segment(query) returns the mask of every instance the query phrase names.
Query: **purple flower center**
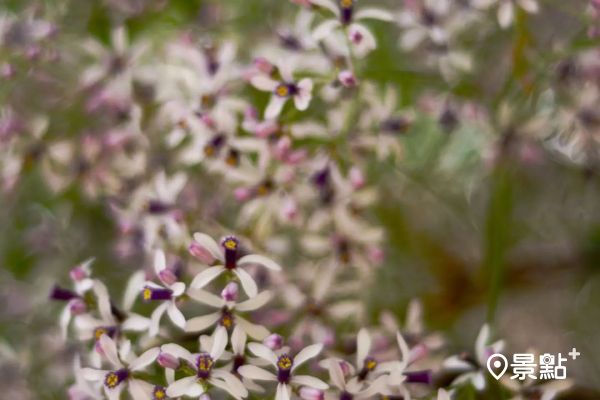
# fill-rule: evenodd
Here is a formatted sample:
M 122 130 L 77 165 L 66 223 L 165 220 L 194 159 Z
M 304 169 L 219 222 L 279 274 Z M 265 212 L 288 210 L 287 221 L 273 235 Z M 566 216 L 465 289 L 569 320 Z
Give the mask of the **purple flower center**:
M 293 360 L 288 354 L 284 354 L 279 356 L 277 364 L 278 370 L 278 381 L 282 383 L 289 383 L 291 376 L 291 369 L 293 365 Z
M 158 288 L 147 286 L 146 285 L 142 291 L 142 298 L 144 302 L 154 301 L 158 301 L 171 300 L 173 292 L 169 289 Z
M 225 327 L 227 330 L 231 330 L 234 327 L 235 323 L 235 316 L 231 313 L 229 309 L 225 308 L 222 311 L 221 318 L 220 316 L 219 323 L 220 325 Z
M 406 382 L 413 383 L 421 383 L 429 385 L 433 384 L 432 383 L 432 370 L 424 370 L 422 371 L 416 371 L 406 372 L 403 374 L 407 377 Z
M 156 385 L 153 390 L 153 399 L 156 400 L 162 400 L 167 398 L 166 394 L 166 390 L 163 386 L 157 385 Z
M 275 94 L 279 97 L 288 97 L 293 96 L 298 93 L 298 88 L 295 84 L 281 83 L 283 84 L 279 84 L 275 90 Z
M 372 357 L 366 357 L 364 360 L 362 369 L 361 370 L 358 375 L 358 379 L 360 380 L 364 380 L 370 372 L 374 370 L 376 368 L 377 364 L 376 360 Z
M 349 393 L 345 391 L 344 391 L 340 393 L 340 395 L 339 400 L 352 400 L 353 398 L 353 396 Z
M 342 24 L 346 25 L 350 23 L 352 20 L 353 13 L 354 7 L 354 1 L 352 0 L 339 0 L 340 16 Z
M 197 362 L 196 364 L 198 373 L 198 377 L 205 380 L 209 378 L 214 365 L 214 361 L 212 357 L 208 354 L 202 354 L 197 357 Z
M 79 296 L 74 292 L 70 290 L 62 288 L 55 284 L 51 291 L 50 295 L 50 299 L 64 301 L 69 301 L 75 298 L 79 298 Z
M 225 267 L 230 270 L 236 269 L 237 257 L 239 243 L 237 239 L 233 236 L 229 236 L 224 238 L 221 244 L 224 249 L 225 255 Z
M 116 371 L 112 371 L 107 373 L 104 380 L 104 383 L 107 388 L 112 389 L 118 386 L 122 382 L 128 379 L 130 374 L 126 368 Z

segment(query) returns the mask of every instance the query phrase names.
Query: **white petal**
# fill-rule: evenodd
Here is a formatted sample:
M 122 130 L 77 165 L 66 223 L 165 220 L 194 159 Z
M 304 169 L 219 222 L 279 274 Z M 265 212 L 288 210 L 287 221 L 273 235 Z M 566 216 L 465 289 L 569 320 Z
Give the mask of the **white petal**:
M 426 30 L 419 27 L 408 30 L 402 35 L 399 43 L 402 49 L 409 51 L 414 50 L 424 39 L 427 34 Z
M 282 383 L 279 383 L 277 387 L 277 391 L 276 393 L 275 400 L 289 400 L 290 398 L 288 391 L 287 385 Z
M 237 315 L 235 318 L 236 323 L 242 327 L 247 334 L 247 335 L 256 340 L 262 341 L 270 335 L 270 331 L 264 327 L 259 325 L 253 324 Z
M 393 17 L 392 13 L 386 10 L 371 8 L 367 9 L 362 9 L 356 12 L 354 16 L 354 20 L 369 19 L 373 19 L 385 21 L 392 21 Z
M 251 298 L 255 297 L 257 295 L 258 289 L 256 284 L 252 277 L 244 270 L 240 268 L 237 268 L 233 270 L 240 280 L 243 288 L 247 295 Z
M 218 360 L 221 356 L 227 344 L 228 340 L 227 332 L 225 327 L 221 326 L 216 329 L 214 336 L 214 340 L 212 348 L 210 354 L 214 360 Z
M 224 266 L 219 265 L 219 266 L 210 267 L 199 273 L 195 277 L 190 285 L 190 287 L 195 289 L 199 289 L 205 286 L 213 280 L 218 276 L 225 270 Z
M 445 389 L 440 388 L 438 392 L 437 399 L 438 400 L 450 400 L 450 398 L 448 394 Z
M 231 338 L 231 343 L 232 349 L 234 354 L 239 355 L 243 355 L 245 352 L 245 347 L 247 339 L 247 335 L 243 329 L 237 324 L 233 331 Z
M 82 375 L 84 379 L 91 381 L 100 381 L 104 380 L 105 377 L 108 372 L 109 371 L 96 369 L 88 368 L 83 368 L 81 371 L 81 375 Z
M 296 58 L 292 56 L 287 56 L 289 57 L 284 57 L 279 59 L 277 63 L 278 71 L 283 81 L 287 83 L 290 83 L 294 81 L 293 77 L 293 73 L 294 67 L 296 63 Z
M 235 376 L 231 373 L 223 370 L 215 370 L 212 372 L 212 376 L 213 376 L 224 381 L 228 384 L 230 388 L 234 390 L 238 396 L 242 397 L 246 397 L 248 395 L 248 391 L 245 387 L 243 383 Z
M 346 386 L 343 372 L 339 361 L 334 359 L 329 360 L 329 367 L 328 367 L 330 378 L 334 385 L 343 391 L 346 389 Z
M 93 289 L 98 301 L 98 308 L 101 315 L 105 323 L 114 324 L 114 319 L 112 315 L 111 308 L 110 299 L 107 288 L 103 283 L 99 281 L 95 281 Z
M 253 86 L 258 89 L 262 91 L 272 92 L 276 89 L 279 84 L 279 82 L 268 77 L 264 75 L 256 75 L 250 81 Z
M 448 358 L 442 363 L 443 367 L 450 370 L 463 371 L 467 371 L 472 369 L 472 365 L 466 361 L 462 360 L 457 356 L 453 356 Z
M 512 1 L 504 1 L 500 6 L 498 10 L 498 22 L 502 28 L 506 28 L 512 24 L 514 17 L 514 7 Z
M 277 366 L 278 357 L 273 351 L 266 346 L 262 344 L 258 343 L 249 343 L 248 348 L 253 354 L 259 357 L 269 361 L 272 365 Z
M 194 358 L 192 354 L 188 350 L 177 344 L 172 343 L 170 344 L 166 344 L 161 347 L 161 351 L 165 353 L 169 354 L 175 357 L 180 358 L 192 363 L 194 362 Z
M 157 335 L 160 328 L 160 321 L 169 304 L 168 302 L 164 302 L 158 306 L 153 312 L 151 316 L 149 331 L 149 337 L 153 337 Z
M 178 397 L 183 395 L 187 393 L 197 381 L 199 378 L 196 376 L 189 376 L 191 377 L 186 377 L 179 380 L 173 383 L 167 388 L 166 393 L 169 397 Z
M 224 390 L 227 392 L 237 400 L 241 400 L 241 395 L 233 388 L 226 382 L 219 379 L 213 378 L 212 378 L 208 380 L 211 384 Z
M 162 249 L 158 249 L 155 251 L 154 262 L 154 267 L 155 273 L 158 275 L 162 271 L 166 269 L 166 258 L 164 253 Z
M 332 32 L 336 27 L 340 26 L 340 22 L 336 19 L 329 19 L 320 24 L 312 33 L 312 37 L 315 41 L 319 41 L 329 37 Z
M 473 385 L 477 391 L 482 391 L 485 389 L 486 385 L 484 377 L 481 373 L 476 373 L 472 380 L 473 384 Z
M 295 384 L 303 385 L 318 389 L 324 390 L 330 387 L 326 383 L 319 379 L 311 376 L 303 375 L 294 376 L 291 381 Z
M 174 302 L 168 302 L 167 312 L 172 322 L 179 327 L 183 329 L 185 328 L 186 322 L 184 315 L 182 313 L 177 307 Z
M 224 260 L 223 251 L 219 245 L 213 238 L 208 235 L 203 233 L 198 232 L 194 234 L 194 240 L 195 240 L 211 253 L 212 256 L 217 259 L 222 261 Z
M 177 282 L 172 285 L 170 285 L 170 288 L 173 292 L 173 296 L 179 296 L 184 293 L 184 292 L 186 288 L 185 283 L 181 282 Z
M 258 264 L 275 271 L 281 271 L 281 266 L 272 260 L 264 256 L 253 254 L 242 257 L 238 260 L 237 264 L 240 266 L 247 264 Z
M 215 324 L 219 319 L 221 315 L 220 311 L 215 313 L 206 315 L 199 317 L 197 317 L 190 319 L 186 322 L 185 331 L 188 332 L 199 332 L 204 330 Z
M 101 334 L 99 341 L 103 351 L 104 355 L 108 361 L 116 367 L 121 368 L 122 365 L 119 359 L 116 345 L 114 341 L 106 334 Z
M 125 292 L 123 300 L 123 307 L 125 311 L 130 311 L 136 299 L 139 297 L 139 294 L 143 287 L 145 280 L 145 271 L 138 271 L 131 276 L 128 282 Z
M 125 321 L 121 325 L 122 330 L 127 331 L 134 331 L 138 332 L 148 330 L 150 325 L 151 320 L 150 319 L 137 314 L 130 313 Z
M 486 350 L 489 339 L 490 333 L 490 329 L 488 324 L 485 324 L 481 329 L 476 339 L 475 348 L 477 359 L 481 365 L 485 365 L 487 363 L 487 359 L 485 355 Z
M 71 320 L 71 314 L 69 306 L 68 306 L 64 308 L 62 312 L 61 312 L 59 325 L 61 329 L 61 336 L 63 340 L 67 338 L 68 334 L 68 327 Z
M 129 391 L 131 395 L 134 400 L 150 400 L 151 398 L 150 394 L 143 387 L 141 382 L 145 383 L 147 382 L 140 381 L 136 379 L 130 379 L 129 382 Z
M 529 13 L 534 14 L 538 12 L 539 10 L 539 6 L 536 0 L 517 0 L 519 4 L 523 9 Z
M 374 36 L 369 29 L 367 29 L 364 25 L 355 23 L 351 25 L 351 32 L 358 32 L 362 36 L 362 40 L 359 44 L 355 44 L 356 53 L 359 57 L 363 57 L 369 52 L 376 49 L 377 45 L 376 40 Z
M 287 97 L 280 97 L 273 94 L 270 99 L 269 103 L 265 111 L 265 116 L 264 114 L 265 119 L 273 119 L 277 117 L 280 113 L 284 105 L 287 100 Z
M 410 360 L 410 351 L 408 346 L 400 332 L 397 332 L 397 340 L 402 358 L 402 362 L 403 366 L 406 366 Z
M 237 311 L 252 311 L 258 309 L 262 307 L 272 299 L 272 293 L 267 290 L 262 292 L 256 296 L 245 301 L 239 303 L 234 306 Z
M 129 367 L 131 371 L 138 370 L 145 368 L 148 365 L 154 362 L 158 356 L 160 352 L 160 347 L 154 347 L 156 348 L 149 349 L 136 359 L 130 363 Z
M 371 344 L 371 338 L 369 333 L 366 328 L 362 328 L 359 332 L 357 338 L 357 353 L 356 364 L 357 368 L 361 368 L 365 358 L 367 357 L 370 350 Z
M 197 301 L 214 307 L 219 308 L 223 306 L 223 300 L 222 298 L 211 293 L 200 289 L 193 289 L 189 288 L 187 293 L 191 298 Z
M 339 13 L 339 9 L 337 5 L 334 1 L 330 0 L 310 0 L 310 2 L 314 5 L 320 6 L 325 8 L 329 10 L 335 14 L 337 16 Z
M 109 400 L 118 400 L 121 398 L 121 394 L 124 389 L 126 386 L 125 384 L 121 384 L 114 388 L 110 389 L 108 389 L 105 385 L 104 387 L 104 391 L 107 396 Z
M 315 357 L 320 353 L 323 348 L 323 343 L 317 343 L 319 344 L 314 344 L 306 347 L 298 353 L 294 359 L 294 364 L 291 371 L 293 371 L 299 366 L 308 360 Z
M 312 94 L 313 93 L 302 90 L 300 90 L 294 97 L 294 104 L 297 109 L 301 111 L 303 111 L 307 109 L 312 99 Z
M 238 370 L 241 375 L 246 378 L 251 379 L 255 379 L 261 381 L 277 381 L 277 376 L 273 373 L 257 367 L 256 365 L 242 365 Z

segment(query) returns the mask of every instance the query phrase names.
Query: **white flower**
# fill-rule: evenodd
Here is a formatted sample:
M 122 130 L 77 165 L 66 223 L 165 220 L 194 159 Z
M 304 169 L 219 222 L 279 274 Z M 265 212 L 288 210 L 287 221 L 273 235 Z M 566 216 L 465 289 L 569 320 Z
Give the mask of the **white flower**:
M 336 15 L 336 19 L 329 19 L 323 22 L 314 30 L 312 35 L 314 40 L 319 41 L 331 36 L 332 31 L 337 28 L 347 28 L 347 32 L 349 39 L 355 46 L 355 52 L 357 56 L 361 57 L 377 47 L 375 38 L 368 28 L 362 24 L 355 22 L 360 20 L 372 19 L 384 21 L 393 21 L 393 15 L 389 11 L 373 8 L 364 9 L 357 11 L 354 10 L 356 0 L 338 0 L 336 3 L 331 0 L 310 0 L 315 4 L 328 9 Z
M 194 356 L 187 350 L 176 344 L 171 344 L 163 345 L 161 349 L 164 352 L 183 359 L 187 361 L 192 368 L 196 371 L 195 375 L 180 379 L 169 385 L 166 392 L 169 397 L 176 397 L 185 395 L 193 397 L 197 397 L 205 392 L 205 384 L 207 383 L 224 390 L 237 399 L 239 399 L 247 396 L 248 392 L 241 381 L 231 373 L 222 369 L 215 369 L 214 366 L 217 361 L 221 359 L 228 341 L 226 329 L 220 326 L 215 332 L 211 349 L 209 353 L 203 353 Z M 197 385 L 198 381 L 203 385 Z
M 157 347 L 153 348 L 145 352 L 140 356 L 134 359 L 126 366 L 122 363 L 118 353 L 116 344 L 108 335 L 104 334 L 99 339 L 105 358 L 116 368 L 113 370 L 103 370 L 86 368 L 81 372 L 84 378 L 91 381 L 104 381 L 104 390 L 109 399 L 114 400 L 118 400 L 122 392 L 126 386 L 133 399 L 138 400 L 150 400 L 150 393 L 153 387 L 144 381 L 133 378 L 133 372 L 142 370 L 151 363 L 155 361 L 161 350 Z
M 486 387 L 485 378 L 485 374 L 487 374 L 487 361 L 490 356 L 494 354 L 499 353 L 504 349 L 504 341 L 498 341 L 488 346 L 490 331 L 489 325 L 485 324 L 482 328 L 476 340 L 475 349 L 475 359 L 469 359 L 466 357 L 453 356 L 446 359 L 443 364 L 446 369 L 465 372 L 454 380 L 453 385 L 470 381 L 478 391 L 482 391 Z
M 266 360 L 277 369 L 277 375 L 253 365 L 246 365 L 239 368 L 239 373 L 248 379 L 252 379 L 278 382 L 275 400 L 290 400 L 291 386 L 306 386 L 323 390 L 327 389 L 328 385 L 319 379 L 308 375 L 301 375 L 293 376 L 293 372 L 302 364 L 308 360 L 317 356 L 323 348 L 323 344 L 314 344 L 307 347 L 300 351 L 294 359 L 287 354 L 278 355 L 263 344 L 251 343 L 247 346 L 253 354 Z
M 413 50 L 427 38 L 437 45 L 441 45 L 447 43 L 448 39 L 448 33 L 443 25 L 445 17 L 449 14 L 451 4 L 449 0 L 424 0 L 422 5 L 416 4 L 404 10 L 399 13 L 398 23 L 404 31 L 399 41 L 399 46 L 403 49 L 407 51 Z
M 514 19 L 516 4 L 521 8 L 528 13 L 532 14 L 536 14 L 539 10 L 539 6 L 536 0 L 500 0 L 500 5 L 498 9 L 497 16 L 499 24 L 504 30 L 513 24 Z
M 258 292 L 258 288 L 252 277 L 243 269 L 238 267 L 253 264 L 259 264 L 271 270 L 280 271 L 282 267 L 268 258 L 263 256 L 254 254 L 243 256 L 238 261 L 238 240 L 233 236 L 225 237 L 220 246 L 209 236 L 203 233 L 195 233 L 194 238 L 198 244 L 208 251 L 214 259 L 219 261 L 224 264 L 210 267 L 195 276 L 189 288 L 197 289 L 201 289 L 225 271 L 232 271 L 239 279 L 246 293 L 250 297 L 255 297 Z
M 188 332 L 198 332 L 206 329 L 218 322 L 224 328 L 231 329 L 235 326 L 240 326 L 246 334 L 257 340 L 264 340 L 270 333 L 266 328 L 251 323 L 234 312 L 239 311 L 245 312 L 255 310 L 261 307 L 271 299 L 272 295 L 270 291 L 265 291 L 245 301 L 240 302 L 230 301 L 205 291 L 198 289 L 189 289 L 187 293 L 191 298 L 200 302 L 219 309 L 219 311 L 203 316 L 193 318 L 187 321 L 184 329 Z
M 185 291 L 186 287 L 184 283 L 180 282 L 172 282 L 176 278 L 172 272 L 166 268 L 166 260 L 164 252 L 156 249 L 154 263 L 154 267 L 156 274 L 162 281 L 165 287 L 162 287 L 152 282 L 146 282 L 145 286 L 142 290 L 142 297 L 145 302 L 154 301 L 163 301 L 163 303 L 155 309 L 151 316 L 151 320 L 149 328 L 149 335 L 152 337 L 157 335 L 160 327 L 159 325 L 162 315 L 166 312 L 174 324 L 183 329 L 185 328 L 186 321 L 183 315 L 177 306 L 178 299 Z
M 327 366 L 331 382 L 344 394 L 348 394 L 353 400 L 360 400 L 370 398 L 377 394 L 382 393 L 386 390 L 385 385 L 386 376 L 381 376 L 371 383 L 365 382 L 358 379 L 358 377 L 352 377 L 347 383 L 339 360 L 334 359 L 328 359 L 324 364 Z M 340 396 L 335 397 L 340 399 Z
M 144 281 L 144 271 L 139 271 L 131 276 L 125 291 L 121 312 L 124 320 L 118 321 L 113 313 L 116 309 L 112 304 L 106 286 L 100 281 L 94 281 L 93 291 L 97 299 L 97 305 L 101 320 L 96 318 L 89 314 L 81 315 L 75 317 L 75 326 L 79 334 L 79 340 L 88 340 L 93 339 L 98 340 L 104 334 L 111 336 L 115 335 L 119 329 L 123 331 L 134 331 L 138 332 L 147 330 L 150 324 L 150 320 L 140 315 L 130 312 L 142 286 Z
M 288 58 L 278 63 L 278 70 L 281 80 L 279 81 L 262 74 L 254 76 L 251 80 L 251 84 L 256 88 L 263 91 L 267 91 L 272 93 L 270 101 L 265 111 L 265 119 L 274 119 L 279 115 L 283 107 L 289 98 L 293 98 L 296 108 L 302 111 L 306 110 L 312 98 L 313 81 L 307 77 L 297 82 L 294 80 L 292 72 L 292 64 Z

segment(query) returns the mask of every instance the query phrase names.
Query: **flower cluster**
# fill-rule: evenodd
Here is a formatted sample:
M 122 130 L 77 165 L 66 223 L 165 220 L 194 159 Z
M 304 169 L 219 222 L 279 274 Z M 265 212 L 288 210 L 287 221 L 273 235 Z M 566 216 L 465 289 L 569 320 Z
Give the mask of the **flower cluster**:
M 138 266 L 126 283 L 104 281 L 92 273 L 94 258 L 84 261 L 70 272 L 71 288 L 53 286 L 50 297 L 65 304 L 59 323 L 63 337 L 80 341 L 70 399 L 119 399 L 126 390 L 134 400 L 226 396 L 242 399 L 255 394 L 282 400 L 364 399 L 457 398 L 465 387 L 486 391 L 486 359 L 501 348 L 502 342 L 490 344 L 490 326 L 483 326 L 473 354 L 449 355 L 443 336 L 424 329 L 419 300 L 408 307 L 408 323 L 400 327 L 394 315 L 378 310 L 379 323 L 373 323 L 367 305 L 379 268 L 388 256 L 386 232 L 373 209 L 389 191 L 379 175 L 419 182 L 419 174 L 444 164 L 438 180 L 452 184 L 465 165 L 480 162 L 466 183 L 452 188 L 470 198 L 473 183 L 507 160 L 536 164 L 545 157 L 589 171 L 597 167 L 600 132 L 599 96 L 600 58 L 597 48 L 576 45 L 552 51 L 553 69 L 544 92 L 532 92 L 532 76 L 522 72 L 531 62 L 526 22 L 545 11 L 536 0 L 404 0 L 397 10 L 371 6 L 359 0 L 295 0 L 288 5 L 296 17 L 256 41 L 228 34 L 204 35 L 191 28 L 161 39 L 128 31 L 126 23 L 115 23 L 107 40 L 89 37 L 75 49 L 61 48 L 60 31 L 33 9 L 20 16 L 0 14 L 0 42 L 7 50 L 0 73 L 7 83 L 25 78 L 39 89 L 38 108 L 24 111 L 17 94 L 0 109 L 0 181 L 3 194 L 13 194 L 34 169 L 56 197 L 76 190 L 88 201 L 100 204 L 118 229 L 113 255 Z M 502 51 L 501 57 L 515 64 L 477 62 L 488 37 L 506 35 L 509 28 L 519 37 L 514 49 Z M 414 100 L 409 89 L 374 78 L 380 73 L 392 82 L 395 74 L 413 74 L 427 83 Z M 374 70 L 372 61 L 390 37 L 400 61 Z M 555 396 L 559 389 L 499 382 L 509 393 Z M 489 82 L 491 95 L 479 103 L 473 98 L 486 87 L 474 78 L 494 67 L 503 82 Z M 210 2 L 201 18 L 222 21 L 228 10 L 227 2 Z M 598 37 L 599 3 L 591 2 L 589 37 Z M 423 156 L 423 143 L 413 140 L 432 131 L 433 162 Z M 119 12 L 131 17 L 144 2 L 123 1 Z M 77 124 L 62 127 L 52 115 L 78 114 Z M 481 39 L 470 37 L 468 29 L 481 32 Z M 60 81 L 78 89 L 63 92 Z

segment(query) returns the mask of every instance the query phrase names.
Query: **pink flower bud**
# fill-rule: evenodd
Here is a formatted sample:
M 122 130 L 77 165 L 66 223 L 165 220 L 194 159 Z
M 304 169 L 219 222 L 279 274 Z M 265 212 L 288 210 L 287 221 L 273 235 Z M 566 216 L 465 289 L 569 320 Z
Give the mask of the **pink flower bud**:
M 209 251 L 197 242 L 193 241 L 189 248 L 190 254 L 204 263 L 210 265 L 214 263 L 215 259 Z
M 309 1 L 311 0 L 291 0 L 291 2 L 299 5 L 303 7 L 310 8 L 312 5 L 313 4 Z
M 324 398 L 324 392 L 321 390 L 309 387 L 304 386 L 300 388 L 299 393 L 299 397 L 303 399 L 304 400 L 323 400 Z
M 167 285 L 172 285 L 178 281 L 177 277 L 174 273 L 174 272 L 169 269 L 165 269 L 161 271 L 160 271 L 158 275 L 161 281 Z
M 245 111 L 245 119 L 252 120 L 257 120 L 258 118 L 258 111 L 253 107 L 247 107 Z
M 362 170 L 355 166 L 350 168 L 349 175 L 349 179 L 352 186 L 355 190 L 359 189 L 364 186 L 365 182 L 364 176 Z
M 353 72 L 348 70 L 343 70 L 345 71 L 341 71 L 338 75 L 338 80 L 341 82 L 343 86 L 347 87 L 351 87 L 356 86 L 357 82 L 357 80 Z
M 339 364 L 344 376 L 347 377 L 350 373 L 350 367 L 347 362 L 343 361 L 340 361 Z
M 1 76 L 4 78 L 12 78 L 16 73 L 16 69 L 13 65 L 9 64 L 4 64 L 2 67 Z
M 283 346 L 284 340 L 282 336 L 278 334 L 273 334 L 263 340 L 263 344 L 269 348 L 274 351 L 281 349 Z
M 410 363 L 416 362 L 417 361 L 423 358 L 427 355 L 428 351 L 427 347 L 423 344 L 419 344 L 410 349 L 409 362 Z
M 255 67 L 256 68 L 260 71 L 266 74 L 270 74 L 273 72 L 274 68 L 273 64 L 271 63 L 266 59 L 262 57 L 259 57 L 255 59 L 253 63 Z
M 300 149 L 289 153 L 287 158 L 286 163 L 290 165 L 295 165 L 302 162 L 306 160 L 307 156 L 307 151 L 304 149 Z
M 228 302 L 233 301 L 233 302 L 237 301 L 239 288 L 237 283 L 235 282 L 230 282 L 230 283 L 226 285 L 226 286 L 221 293 L 222 298 L 226 301 Z
M 104 351 L 101 344 L 99 340 L 96 340 L 95 345 L 94 343 L 94 348 L 97 353 L 101 355 L 104 355 Z
M 214 125 L 214 121 L 212 117 L 210 115 L 206 114 L 202 114 L 201 116 L 200 114 L 200 118 L 204 123 L 207 127 L 213 127 Z
M 234 197 L 236 200 L 241 202 L 246 201 L 250 198 L 252 194 L 252 190 L 249 188 L 238 188 L 234 190 Z
M 298 209 L 295 201 L 291 196 L 290 198 L 289 196 L 284 199 L 281 212 L 283 217 L 289 220 L 291 220 L 296 217 L 298 213 Z
M 263 122 L 258 124 L 256 127 L 254 132 L 256 136 L 261 137 L 265 137 L 270 135 L 276 133 L 279 128 L 278 122 L 274 121 L 265 121 Z
M 75 267 L 70 271 L 70 276 L 72 280 L 78 282 L 83 280 L 87 278 L 88 277 L 88 273 L 79 265 Z
M 84 314 L 87 310 L 87 306 L 85 302 L 80 298 L 76 298 L 71 300 L 68 304 L 70 313 L 73 315 L 79 315 Z
M 157 360 L 158 364 L 165 368 L 176 370 L 180 367 L 180 362 L 177 358 L 170 354 L 161 352 L 158 357 Z
M 368 248 L 368 254 L 371 260 L 375 262 L 379 263 L 383 261 L 385 257 L 384 249 L 378 246 L 372 246 Z

